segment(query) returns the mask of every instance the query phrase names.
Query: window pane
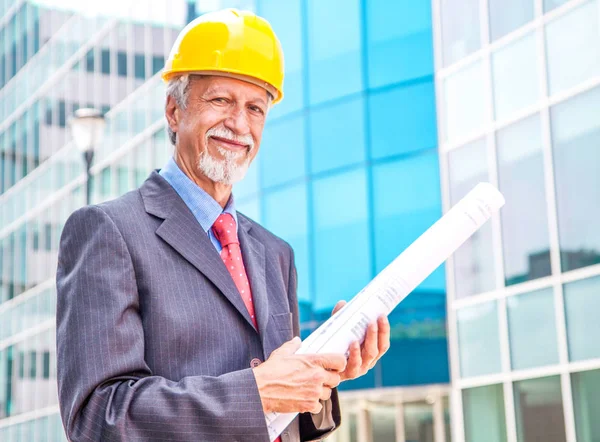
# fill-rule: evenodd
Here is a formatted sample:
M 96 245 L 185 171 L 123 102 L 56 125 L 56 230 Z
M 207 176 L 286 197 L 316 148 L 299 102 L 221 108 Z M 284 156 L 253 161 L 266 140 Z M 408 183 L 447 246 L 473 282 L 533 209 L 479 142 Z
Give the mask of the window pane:
M 364 98 L 348 100 L 341 103 L 312 110 L 310 114 L 310 124 L 311 132 L 310 136 L 311 168 L 311 173 L 318 173 L 336 168 L 364 162 L 366 155 L 364 132 Z
M 369 409 L 372 429 L 372 435 L 373 441 L 382 442 L 396 442 L 395 426 L 396 416 L 396 410 L 394 405 L 375 405 Z
M 263 198 L 264 210 L 264 226 L 290 243 L 294 251 L 298 277 L 298 298 L 301 303 L 310 301 L 309 282 L 310 271 L 308 250 L 307 204 L 306 185 L 303 183 L 298 185 L 267 193 Z M 312 318 L 301 318 L 304 320 Z
M 600 421 L 598 417 L 600 414 L 600 370 L 595 370 L 576 373 L 571 374 L 572 383 L 574 408 L 576 428 L 577 440 L 581 442 L 594 442 L 600 440 Z
M 517 429 L 517 438 L 519 442 L 561 442 L 566 441 L 560 380 L 560 376 L 541 378 L 515 382 L 514 389 L 515 408 Z
M 505 409 L 502 385 L 491 385 L 487 386 L 468 389 L 462 391 L 465 432 L 465 438 L 466 442 L 506 442 L 507 438 L 506 434 Z
M 489 92 L 485 86 L 483 66 L 481 60 L 473 63 L 447 78 L 444 83 L 444 108 L 445 122 L 444 127 L 446 140 L 451 141 L 463 138 L 476 131 L 481 131 L 486 121 L 486 96 Z
M 510 126 L 497 133 L 498 172 L 500 189 L 509 203 L 501 211 L 505 280 L 506 286 L 550 275 L 551 271 L 548 228 L 542 147 L 541 125 L 539 114 Z
M 520 27 L 533 19 L 534 13 L 534 0 L 489 0 L 490 32 L 492 41 L 497 39 Z
M 569 1 L 571 0 L 543 0 L 544 12 L 548 12 Z
M 553 289 L 549 288 L 531 293 L 507 297 L 508 323 L 512 369 L 523 369 L 559 363 L 557 346 Z
M 261 0 L 258 4 L 258 13 L 270 22 L 280 41 L 285 55 L 285 71 L 284 100 L 270 111 L 270 118 L 276 118 L 302 108 L 304 91 L 303 76 L 302 20 L 300 19 L 302 12 L 300 0 Z
M 427 81 L 422 83 L 392 89 L 370 95 L 370 112 L 369 119 L 371 126 L 371 158 L 379 158 L 433 148 L 437 147 L 437 138 L 435 98 L 435 90 L 433 81 Z
M 425 402 L 416 402 L 412 403 L 404 403 L 404 410 L 405 440 L 409 442 L 433 442 L 433 407 Z M 376 437 L 373 441 L 380 441 Z M 392 441 L 396 439 L 388 439 Z
M 360 91 L 362 87 L 361 35 L 360 30 L 360 6 L 358 0 L 308 0 L 309 66 L 310 102 L 315 104 Z
M 372 0 L 366 2 L 367 14 L 368 48 L 369 64 L 368 62 L 369 86 L 372 88 L 433 74 L 433 54 L 431 2 L 404 2 L 384 0 Z
M 593 277 L 564 285 L 564 298 L 570 361 L 575 361 L 600 357 L 600 340 L 590 338 L 600 336 L 600 321 L 598 321 L 598 313 L 600 310 L 600 277 Z
M 361 169 L 312 182 L 313 189 L 316 251 L 315 262 L 315 310 L 330 310 L 339 299 L 349 299 L 358 293 L 371 279 L 371 269 L 370 250 L 367 215 L 368 211 L 365 170 Z
M 499 372 L 501 368 L 497 304 L 493 301 L 457 310 L 457 320 L 459 343 L 459 353 L 461 373 L 462 378 L 490 374 Z
M 589 2 L 546 25 L 547 66 L 548 72 L 548 84 L 550 94 L 554 94 L 577 85 L 582 82 L 600 73 L 600 40 L 598 36 L 599 19 L 598 2 L 594 0 Z
M 492 232 L 491 223 L 488 222 L 468 239 L 453 255 L 453 260 L 455 272 L 455 286 L 457 299 L 492 290 L 495 286 L 494 275 L 494 262 L 492 246 Z M 487 161 L 486 144 L 484 140 L 479 140 L 451 151 L 448 155 L 451 203 L 454 205 L 480 182 L 489 180 L 487 168 Z
M 480 0 L 441 0 L 442 37 L 444 66 L 448 66 L 480 48 L 481 43 L 480 38 L 480 12 L 479 8 L 480 4 Z
M 305 142 L 304 115 L 269 124 L 265 129 L 261 145 L 260 174 L 261 184 L 263 189 L 290 181 L 305 176 Z
M 561 268 L 565 271 L 600 263 L 600 232 L 596 220 L 600 219 L 600 177 L 597 171 L 600 160 L 600 150 L 598 146 L 600 139 L 600 121 L 597 117 L 600 113 L 600 88 L 596 88 L 588 93 L 578 96 L 551 109 L 552 132 L 558 218 L 559 235 L 561 254 Z
M 535 34 L 532 33 L 499 50 L 492 55 L 492 68 L 494 92 L 494 106 L 496 119 L 505 118 L 513 113 L 537 102 L 540 96 L 539 83 L 539 75 L 537 67 L 536 44 Z

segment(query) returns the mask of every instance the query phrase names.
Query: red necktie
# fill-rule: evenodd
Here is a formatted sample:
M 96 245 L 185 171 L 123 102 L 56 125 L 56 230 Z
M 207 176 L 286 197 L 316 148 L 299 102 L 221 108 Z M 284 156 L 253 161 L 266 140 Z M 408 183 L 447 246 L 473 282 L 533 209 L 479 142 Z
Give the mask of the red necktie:
M 250 315 L 256 329 L 258 329 L 254 308 L 251 290 L 243 262 L 235 221 L 232 215 L 223 212 L 217 219 L 211 229 L 222 246 L 221 257 L 231 276 L 239 292 Z M 279 437 L 273 442 L 282 442 Z
M 232 215 L 223 212 L 217 219 L 211 229 L 222 246 L 221 257 L 231 276 L 239 292 L 255 326 L 258 330 L 251 291 L 247 275 L 244 267 L 235 221 Z

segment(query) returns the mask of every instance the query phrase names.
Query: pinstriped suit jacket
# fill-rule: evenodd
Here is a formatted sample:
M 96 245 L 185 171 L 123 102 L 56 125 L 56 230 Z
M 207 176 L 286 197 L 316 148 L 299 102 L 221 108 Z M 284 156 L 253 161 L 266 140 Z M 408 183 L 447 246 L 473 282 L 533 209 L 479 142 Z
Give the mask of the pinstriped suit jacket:
M 62 418 L 69 440 L 79 441 L 268 441 L 268 436 L 260 399 L 250 363 L 253 358 L 265 359 L 284 342 L 299 334 L 295 266 L 290 245 L 239 213 L 239 239 L 253 294 L 260 334 L 255 330 L 244 303 L 218 253 L 186 205 L 168 183 L 155 170 L 139 189 L 107 203 L 78 210 L 67 220 L 61 240 L 57 276 L 57 335 L 59 400 Z M 340 415 L 336 392 L 320 416 L 300 415 L 282 436 L 283 442 L 320 439 L 340 424 Z

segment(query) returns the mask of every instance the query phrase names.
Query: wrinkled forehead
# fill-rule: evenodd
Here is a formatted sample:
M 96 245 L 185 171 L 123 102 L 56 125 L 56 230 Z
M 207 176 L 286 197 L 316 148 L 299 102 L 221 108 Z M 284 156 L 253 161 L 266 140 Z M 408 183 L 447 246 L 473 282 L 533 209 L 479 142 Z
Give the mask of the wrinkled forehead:
M 224 94 L 244 99 L 247 101 L 261 101 L 267 106 L 272 98 L 267 90 L 260 86 L 241 79 L 217 75 L 191 75 L 189 87 L 190 94 L 197 95 L 205 95 L 209 94 L 213 95 Z

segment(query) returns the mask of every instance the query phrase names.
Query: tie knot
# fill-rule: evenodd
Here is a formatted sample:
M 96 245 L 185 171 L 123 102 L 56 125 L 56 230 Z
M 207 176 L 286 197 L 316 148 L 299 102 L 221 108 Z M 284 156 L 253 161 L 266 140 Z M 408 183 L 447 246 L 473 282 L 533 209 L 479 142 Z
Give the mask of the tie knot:
M 212 227 L 213 232 L 223 248 L 230 244 L 235 243 L 239 243 L 237 235 L 236 225 L 235 220 L 231 214 L 226 213 L 222 213 L 215 222 Z

